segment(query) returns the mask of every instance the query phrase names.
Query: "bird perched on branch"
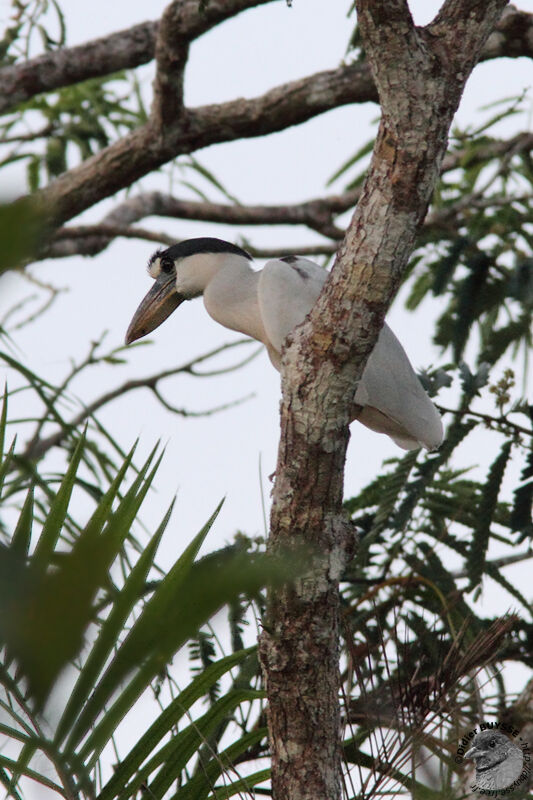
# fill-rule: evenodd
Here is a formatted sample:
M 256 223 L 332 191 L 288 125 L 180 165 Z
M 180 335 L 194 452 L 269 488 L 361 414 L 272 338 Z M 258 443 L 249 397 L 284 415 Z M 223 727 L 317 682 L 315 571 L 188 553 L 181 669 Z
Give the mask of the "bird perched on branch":
M 516 745 L 503 733 L 497 730 L 485 730 L 477 734 L 473 740 L 473 747 L 466 752 L 465 757 L 474 760 L 476 771 L 475 781 L 479 788 L 496 790 L 508 788 L 520 775 L 523 767 L 523 754 L 521 748 Z
M 287 336 L 303 320 L 313 306 L 329 274 L 310 260 L 292 256 L 270 261 L 258 272 L 251 268 L 251 256 L 238 246 L 215 238 L 197 238 L 184 241 L 153 254 L 149 261 L 148 270 L 155 283 L 138 308 L 127 331 L 126 340 L 128 344 L 148 334 L 160 325 L 183 301 L 203 296 L 205 307 L 210 316 L 225 327 L 241 332 L 263 343 L 275 368 L 280 369 L 282 347 Z M 370 356 L 354 396 L 354 402 L 359 407 L 352 417 L 375 431 L 387 434 L 403 449 L 436 448 L 441 443 L 443 434 L 440 415 L 422 387 L 401 345 L 386 323 Z

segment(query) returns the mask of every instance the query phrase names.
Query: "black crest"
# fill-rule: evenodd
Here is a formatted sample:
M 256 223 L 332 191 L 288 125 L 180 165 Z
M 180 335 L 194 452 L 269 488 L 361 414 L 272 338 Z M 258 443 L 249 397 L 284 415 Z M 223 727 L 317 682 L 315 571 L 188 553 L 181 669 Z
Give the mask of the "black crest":
M 163 258 L 168 257 L 174 261 L 197 254 L 204 253 L 231 253 L 252 260 L 251 255 L 241 248 L 229 242 L 212 237 L 204 237 L 185 240 L 173 245 L 164 251 L 159 251 L 153 256 L 151 260 L 157 257 Z

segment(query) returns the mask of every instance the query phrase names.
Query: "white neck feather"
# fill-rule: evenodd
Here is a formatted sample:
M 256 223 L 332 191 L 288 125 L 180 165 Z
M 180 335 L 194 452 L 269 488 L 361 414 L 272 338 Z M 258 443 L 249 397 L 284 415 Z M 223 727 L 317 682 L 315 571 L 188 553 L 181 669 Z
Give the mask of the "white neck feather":
M 243 333 L 266 343 L 266 334 L 263 328 L 257 294 L 259 275 L 251 269 L 249 260 L 236 254 L 226 253 L 201 253 L 182 260 L 177 266 L 176 289 L 187 297 L 194 297 L 203 294 L 206 310 L 214 320 L 226 327 Z

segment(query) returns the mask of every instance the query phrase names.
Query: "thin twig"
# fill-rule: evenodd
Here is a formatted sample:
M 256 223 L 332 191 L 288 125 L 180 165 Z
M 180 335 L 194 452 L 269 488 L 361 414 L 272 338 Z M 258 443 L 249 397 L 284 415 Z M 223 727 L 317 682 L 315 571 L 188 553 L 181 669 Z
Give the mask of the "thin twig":
M 28 460 L 35 460 L 39 459 L 52 448 L 61 444 L 70 431 L 81 424 L 101 408 L 116 399 L 132 391 L 142 388 L 146 388 L 152 391 L 163 405 L 174 413 L 178 413 L 182 416 L 207 416 L 230 406 L 227 405 L 218 407 L 202 412 L 193 412 L 170 406 L 159 393 L 158 384 L 167 378 L 179 374 L 187 374 L 197 377 L 204 377 L 206 373 L 198 373 L 194 371 L 195 366 L 225 351 L 238 346 L 252 343 L 251 339 L 241 339 L 237 341 L 222 345 L 177 367 L 161 371 L 145 378 L 133 379 L 129 380 L 112 390 L 105 393 L 86 406 L 68 423 L 64 423 L 60 429 L 46 438 L 33 437 L 27 445 L 25 450 L 21 457 Z M 226 372 L 238 369 L 251 359 L 248 358 L 220 371 Z M 73 376 L 72 372 L 65 385 L 69 383 Z M 83 368 L 94 362 L 86 361 Z M 244 402 L 247 398 L 242 398 L 235 403 Z M 76 367 L 76 375 L 81 369 Z M 252 358 L 260 351 L 256 350 Z
M 505 416 L 497 417 L 484 413 L 473 411 L 469 409 L 451 409 L 438 404 L 435 405 L 441 413 L 450 413 L 456 416 L 461 417 L 468 415 L 481 419 L 490 425 L 493 424 L 510 428 L 516 432 L 531 436 L 533 431 L 510 421 Z
M 491 560 L 487 560 L 486 565 L 498 568 L 503 567 L 524 561 L 533 558 L 533 550 L 529 550 L 522 553 L 507 556 Z M 453 579 L 470 578 L 469 570 L 461 570 L 461 571 L 449 573 Z

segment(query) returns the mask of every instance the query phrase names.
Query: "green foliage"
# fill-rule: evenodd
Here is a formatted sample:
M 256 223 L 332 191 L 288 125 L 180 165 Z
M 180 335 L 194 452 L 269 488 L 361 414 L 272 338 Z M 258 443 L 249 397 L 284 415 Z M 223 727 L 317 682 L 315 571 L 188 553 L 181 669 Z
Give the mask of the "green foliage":
M 27 58 L 32 55 L 34 39 L 39 42 L 39 49 L 47 51 L 64 46 L 66 38 L 66 32 L 65 19 L 60 7 L 56 0 L 11 0 L 11 12 L 8 25 L 3 32 L 0 42 L 0 65 L 7 65 L 13 63 L 22 57 Z
M 512 442 L 507 440 L 490 468 L 486 483 L 482 487 L 480 500 L 477 510 L 477 521 L 473 532 L 467 564 L 472 588 L 479 584 L 483 574 L 490 537 L 490 527 L 497 505 L 505 468 L 511 453 Z
M 151 580 L 158 546 L 170 520 L 172 505 L 140 553 L 132 533 L 141 505 L 155 477 L 160 460 L 154 450 L 140 468 L 133 468 L 134 448 L 110 474 L 108 485 L 93 501 L 94 509 L 86 523 L 75 522 L 70 509 L 75 495 L 84 485 L 83 473 L 92 456 L 88 431 L 76 439 L 69 464 L 56 490 L 33 481 L 25 490 L 13 475 L 19 470 L 15 447 L 6 443 L 8 392 L 6 388 L 0 416 L 0 500 L 4 509 L 20 497 L 18 516 L 10 536 L 4 522 L 5 542 L 0 548 L 0 732 L 16 754 L 0 755 L 0 780 L 11 797 L 20 798 L 19 781 L 25 777 L 64 795 L 105 799 L 133 797 L 141 785 L 147 785 L 153 797 L 162 797 L 178 780 L 180 797 L 207 797 L 217 780 L 224 776 L 226 796 L 239 791 L 241 778 L 231 776 L 233 760 L 259 745 L 266 733 L 263 726 L 236 736 L 229 747 L 217 754 L 217 743 L 238 710 L 260 706 L 263 695 L 251 686 L 257 679 L 257 662 L 252 649 L 239 649 L 223 659 L 206 642 L 203 626 L 225 603 L 235 608 L 240 596 L 256 596 L 265 583 L 286 580 L 294 571 L 294 563 L 277 563 L 260 553 L 250 555 L 244 542 L 197 560 L 196 555 L 219 511 L 220 505 L 171 569 L 162 578 Z M 100 755 L 113 740 L 120 722 L 169 667 L 174 655 L 191 639 L 200 644 L 203 668 L 189 684 L 163 705 L 160 712 L 104 785 L 99 765 Z M 70 681 L 71 687 L 54 702 L 54 723 L 43 726 L 40 713 L 57 681 Z M 242 668 L 232 687 L 221 692 L 220 680 L 236 667 Z M 48 770 L 31 766 L 35 753 L 52 766 L 58 778 L 50 779 Z M 189 771 L 206 741 L 211 742 L 209 752 L 203 754 L 201 771 Z M 203 697 L 210 698 L 210 710 L 198 715 L 194 706 Z M 41 392 L 52 389 L 27 370 L 27 376 Z M 135 474 L 128 487 L 124 486 L 132 469 Z M 267 772 L 249 780 L 264 780 Z
M 520 485 L 514 492 L 514 501 L 510 519 L 510 524 L 513 530 L 521 532 L 520 542 L 527 538 L 533 538 L 533 525 L 531 517 L 531 509 L 533 506 L 533 440 L 524 466 L 521 475 L 521 481 Z M 532 422 L 533 420 L 533 411 L 532 413 Z
M 503 663 L 517 659 L 531 670 L 532 603 L 506 575 L 506 563 L 529 558 L 521 543 L 532 544 L 533 444 L 531 404 L 516 395 L 516 374 L 527 374 L 528 354 L 532 344 L 533 274 L 531 226 L 533 173 L 529 149 L 521 149 L 519 136 L 511 150 L 489 135 L 494 124 L 519 112 L 522 98 L 512 99 L 475 130 L 455 131 L 449 158 L 457 158 L 457 170 L 444 174 L 436 190 L 430 215 L 407 274 L 407 309 L 414 311 L 431 295 L 440 301 L 434 339 L 451 362 L 420 376 L 427 390 L 439 400 L 440 389 L 460 383 L 461 394 L 445 417 L 449 423 L 445 441 L 436 454 L 409 453 L 386 463 L 376 478 L 344 504 L 360 535 L 359 551 L 344 577 L 343 592 L 346 646 L 355 674 L 345 685 L 346 718 L 351 718 L 346 760 L 367 770 L 366 794 L 405 789 L 414 797 L 446 798 L 458 795 L 462 771 L 448 757 L 457 747 L 458 733 L 474 727 L 483 713 L 487 717 L 497 714 L 493 686 L 498 686 L 498 711 L 513 717 L 513 690 L 498 673 Z M 414 779 L 412 763 L 422 745 L 439 758 L 441 791 L 434 792 Z M 492 618 L 478 602 L 492 580 L 509 596 L 500 614 L 517 607 L 521 617 Z M 346 190 L 361 186 L 369 146 L 363 147 L 334 174 L 332 181 L 344 179 Z M 466 468 L 462 446 L 484 430 L 484 444 L 475 463 Z M 509 491 L 506 467 L 520 468 L 520 480 L 514 491 Z M 494 559 L 494 546 L 506 546 L 510 555 Z M 390 766 L 383 773 L 373 767 L 380 756 Z M 521 354 L 523 370 L 513 365 Z M 499 360 L 507 365 L 498 373 Z M 485 668 L 487 678 L 477 676 Z
M 353 741 L 364 742 L 370 730 L 399 725 L 399 733 L 372 744 L 397 770 L 371 776 L 366 788 L 376 792 L 395 785 L 413 786 L 410 771 L 413 748 L 422 744 L 436 753 L 443 768 L 443 786 L 457 783 L 456 766 L 448 760 L 449 747 L 456 747 L 457 731 L 469 730 L 479 719 L 480 688 L 476 673 L 498 662 L 517 657 L 531 669 L 533 663 L 528 642 L 533 634 L 531 602 L 504 576 L 505 558 L 500 562 L 488 556 L 494 542 L 514 548 L 533 532 L 531 521 L 531 431 L 511 421 L 514 412 L 505 413 L 513 381 L 509 373 L 491 388 L 501 416 L 471 415 L 472 405 L 489 380 L 486 367 L 476 374 L 464 363 L 459 370 L 464 391 L 440 452 L 423 456 L 417 451 L 389 461 L 385 470 L 344 505 L 360 534 L 359 551 L 344 577 L 345 631 L 347 647 L 357 665 L 356 680 L 345 698 L 351 711 Z M 450 463 L 465 440 L 488 422 L 493 430 L 485 432 L 486 441 L 483 456 L 492 460 L 485 477 L 469 477 L 475 467 L 456 469 Z M 480 588 L 489 578 L 499 583 L 513 604 L 518 603 L 524 617 L 519 625 L 517 617 L 499 619 L 484 615 L 476 603 Z M 504 499 L 503 477 L 511 458 L 523 460 L 522 481 L 511 503 Z M 363 761 L 349 748 L 351 762 L 362 765 Z M 416 794 L 423 797 L 428 788 L 420 784 Z M 358 651 L 364 647 L 365 657 L 362 661 Z M 526 408 L 521 409 L 522 418 L 528 417 Z
M 23 104 L 16 114 L 8 116 L 0 130 L 6 138 L 9 134 L 16 139 L 16 132 L 21 119 L 21 114 L 38 112 L 43 121 L 46 145 L 43 153 L 29 146 L 22 151 L 18 146 L 5 157 L 3 165 L 16 160 L 26 159 L 30 192 L 36 191 L 41 184 L 43 172 L 49 180 L 59 175 L 72 165 L 71 148 L 79 153 L 79 160 L 84 160 L 108 145 L 115 136 L 129 131 L 146 121 L 146 114 L 134 78 L 129 73 L 121 72 L 109 77 L 91 79 L 79 84 L 62 88 L 53 95 L 40 95 Z
M 0 204 L 0 241 L 2 245 L 0 260 L 0 281 L 4 272 L 20 266 L 26 260 L 32 257 L 43 240 L 46 229 L 46 216 L 31 199 L 25 198 L 13 202 Z
M 351 719 L 346 754 L 349 763 L 368 769 L 364 785 L 367 794 L 405 789 L 414 797 L 447 798 L 459 794 L 463 771 L 448 756 L 457 748 L 458 733 L 474 728 L 482 713 L 486 717 L 497 714 L 493 686 L 498 686 L 498 711 L 513 717 L 513 690 L 498 673 L 507 660 L 518 660 L 531 670 L 532 603 L 506 575 L 507 561 L 528 559 L 528 550 L 516 551 L 533 536 L 532 510 L 533 492 L 531 406 L 515 394 L 516 368 L 497 371 L 498 361 L 513 362 L 522 354 L 525 374 L 532 340 L 531 190 L 533 179 L 529 149 L 506 150 L 488 133 L 499 120 L 517 113 L 520 101 L 511 100 L 476 130 L 456 132 L 449 157 L 458 159 L 458 169 L 444 175 L 437 187 L 429 219 L 405 279 L 408 285 L 407 308 L 414 311 L 430 295 L 440 300 L 434 339 L 452 362 L 421 376 L 432 396 L 451 383 L 460 383 L 462 393 L 449 412 L 447 436 L 437 454 L 410 453 L 387 463 L 385 470 L 344 505 L 361 536 L 358 553 L 345 576 L 343 588 L 346 646 L 356 675 L 345 684 L 346 718 Z M 412 766 L 421 745 L 438 757 L 440 791 L 434 792 L 414 778 Z M 519 608 L 520 617 L 491 618 L 477 601 L 491 580 L 510 598 L 500 609 Z M 361 185 L 368 147 L 363 147 L 339 169 L 332 180 L 344 179 L 348 190 Z M 463 445 L 483 429 L 485 441 L 477 463 L 459 468 L 452 462 L 464 464 Z M 511 493 L 505 483 L 506 466 L 522 464 L 520 482 Z M 499 560 L 491 557 L 495 543 L 512 554 Z M 374 770 L 379 757 L 389 766 L 385 771 Z M 483 414 L 477 410 L 480 397 L 484 402 Z

